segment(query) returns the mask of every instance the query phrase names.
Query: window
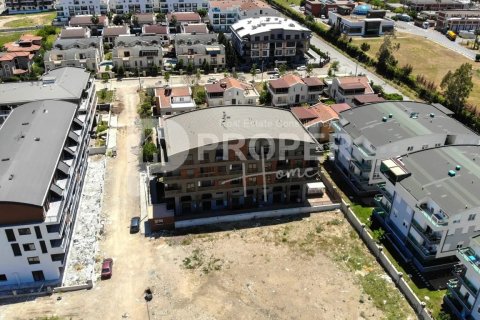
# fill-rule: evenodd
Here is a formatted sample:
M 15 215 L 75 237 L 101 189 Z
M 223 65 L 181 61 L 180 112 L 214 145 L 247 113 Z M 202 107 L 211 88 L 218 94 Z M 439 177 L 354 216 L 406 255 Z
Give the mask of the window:
M 34 257 L 28 257 L 27 259 L 29 264 L 39 264 L 40 262 L 40 260 L 38 256 Z
M 422 148 L 422 150 L 424 150 L 428 148 L 428 145 L 423 145 Z
M 440 147 L 441 145 L 441 143 L 437 143 L 436 142 L 435 147 Z
M 249 163 L 248 166 L 248 170 L 249 172 L 253 172 L 257 171 L 257 164 L 255 163 Z
M 477 214 L 470 214 L 468 218 L 468 221 L 473 221 L 475 219 L 476 215 Z
M 51 256 L 51 260 L 54 261 L 63 261 L 65 256 L 65 254 L 63 253 L 61 254 L 52 254 Z
M 32 271 L 32 274 L 34 281 L 43 281 L 45 280 L 44 276 L 43 271 Z
M 463 247 L 463 242 L 458 244 L 457 244 L 456 248 L 459 249 Z
M 5 274 L 0 274 L 0 282 L 5 281 L 7 281 L 7 278 Z
M 30 235 L 31 233 L 31 232 L 30 228 L 22 228 L 18 229 L 18 231 L 19 235 Z
M 413 150 L 413 146 L 409 146 L 407 149 L 407 151 L 412 151 Z
M 6 237 L 7 235 L 7 240 L 10 242 L 16 241 L 15 235 L 13 231 L 13 229 L 5 229 Z
M 15 243 L 13 243 L 12 245 L 11 243 L 12 250 L 14 254 L 14 256 L 20 256 L 22 255 L 19 244 Z
M 42 234 L 39 226 L 35 226 L 34 228 L 37 240 L 38 239 L 42 239 Z
M 45 241 L 40 241 L 40 245 L 42 252 L 43 253 L 47 253 L 47 249 L 46 246 Z
M 248 184 L 256 184 L 257 182 L 257 177 L 248 177 Z
M 194 183 L 187 183 L 186 187 L 186 191 L 189 192 L 191 192 L 195 190 L 195 188 Z
M 229 183 L 232 185 L 236 185 L 241 184 L 242 180 L 240 179 L 237 179 L 233 180 Z
M 28 244 L 23 244 L 23 247 L 24 251 L 34 251 L 35 249 L 35 245 L 32 243 L 26 243 Z

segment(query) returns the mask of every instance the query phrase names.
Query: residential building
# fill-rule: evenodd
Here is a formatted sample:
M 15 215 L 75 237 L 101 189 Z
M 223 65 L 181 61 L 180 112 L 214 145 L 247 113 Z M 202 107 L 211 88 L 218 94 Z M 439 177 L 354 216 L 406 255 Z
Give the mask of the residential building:
M 177 34 L 173 37 L 175 44 L 175 51 L 178 62 L 182 61 L 183 65 L 186 67 L 190 64 L 195 67 L 201 67 L 205 63 L 209 65 L 209 67 L 215 70 L 222 69 L 225 67 L 225 45 L 217 43 L 218 35 L 216 34 Z
M 255 63 L 260 66 L 263 63 L 289 64 L 302 63 L 305 61 L 305 54 L 308 50 L 311 35 L 311 31 L 292 20 L 285 18 L 273 17 L 266 17 L 246 19 L 241 20 L 231 26 L 232 34 L 232 43 L 239 56 L 245 59 L 247 63 Z
M 165 25 L 156 24 L 154 25 L 144 25 L 142 28 L 142 34 L 145 35 L 155 35 L 160 37 L 162 46 L 168 46 L 170 43 L 170 37 L 169 28 Z
M 166 14 L 167 13 L 173 12 L 177 13 L 182 12 L 196 12 L 200 9 L 204 9 L 208 10 L 208 6 L 209 2 L 208 0 L 188 0 L 184 1 L 174 0 L 158 0 L 154 7 L 156 10 L 158 7 L 158 11 Z
M 333 132 L 331 125 L 331 122 L 340 119 L 338 115 L 330 106 L 319 103 L 310 107 L 295 107 L 291 108 L 292 112 L 302 124 L 312 135 L 320 143 L 328 143 L 330 140 L 330 133 Z
M 377 94 L 360 94 L 362 95 L 357 95 L 352 98 L 352 102 L 351 103 L 355 106 L 360 106 L 365 104 L 374 103 L 384 102 L 386 100 Z
M 439 1 L 433 0 L 407 0 L 405 4 L 412 10 L 414 10 L 418 12 L 423 11 L 433 11 L 454 10 L 460 10 L 469 9 L 470 1 L 446 0 Z
M 114 47 L 112 51 L 112 57 L 113 63 L 116 68 L 122 67 L 127 71 L 150 71 L 161 66 L 163 54 L 162 49 L 162 38 L 159 36 L 153 36 L 147 35 L 135 36 L 131 35 L 129 36 L 121 36 L 116 39 Z
M 275 16 L 279 13 L 268 4 L 268 3 L 261 0 L 243 0 L 243 2 L 240 6 L 239 19 L 254 18 L 264 16 Z
M 153 7 L 154 1 L 150 0 L 138 0 L 134 2 L 131 0 L 110 0 L 109 6 L 111 11 L 117 14 L 136 13 L 153 13 Z
M 35 13 L 39 12 L 50 11 L 54 9 L 54 5 L 55 1 L 53 0 L 40 0 L 36 1 L 24 0 L 5 0 L 5 5 L 8 10 L 8 14 L 31 13 Z
M 480 290 L 480 236 L 474 236 L 470 241 L 469 247 L 464 247 L 457 249 L 456 256 L 460 263 L 454 267 L 454 272 L 455 278 L 449 281 L 447 293 L 444 298 L 445 303 L 456 318 L 464 320 L 469 319 L 480 319 L 480 301 L 479 296 Z
M 338 28 L 343 33 L 350 36 L 378 36 L 394 32 L 394 21 L 385 17 L 386 11 L 380 10 L 370 10 L 366 16 L 356 14 L 351 16 L 348 12 L 347 16 L 338 12 L 330 11 L 328 17 L 330 25 L 334 28 Z
M 122 36 L 130 35 L 130 29 L 126 26 L 108 26 L 110 27 L 105 27 L 103 31 L 103 40 L 104 44 L 112 45 L 114 44 L 117 37 Z
M 348 76 L 346 77 L 337 77 L 333 79 L 329 89 L 329 93 L 331 98 L 335 99 L 337 103 L 342 103 L 344 102 L 351 103 L 354 98 L 362 95 L 369 94 L 374 94 L 374 92 L 370 85 L 369 80 L 366 76 Z
M 4 47 L 5 51 L 10 52 L 27 52 L 35 56 L 41 48 L 42 37 L 29 34 L 23 34 L 18 41 L 7 43 L 5 43 L 3 47 Z
M 311 15 L 315 17 L 321 17 L 328 18 L 330 12 L 337 12 L 339 7 L 346 7 L 352 10 L 355 8 L 355 2 L 348 0 L 338 0 L 334 1 L 330 0 L 307 0 L 305 4 L 305 14 Z
M 158 177 L 155 182 L 159 190 L 164 190 L 163 198 L 165 205 L 164 212 L 158 214 L 153 227 L 169 228 L 180 220 L 253 211 L 267 207 L 278 208 L 284 206 L 290 207 L 304 205 L 306 197 L 306 183 L 314 181 L 318 167 L 318 157 L 313 151 L 316 147 L 315 141 L 289 110 L 255 106 L 225 106 L 199 109 L 160 119 L 158 134 L 160 150 L 160 159 L 158 163 L 150 167 L 150 172 Z M 295 169 L 296 174 L 290 173 Z
M 154 25 L 157 23 L 155 14 L 153 13 L 139 13 L 132 15 L 131 22 L 133 24 L 135 23 L 140 26 L 149 25 Z
M 59 37 L 59 39 L 75 39 L 90 38 L 91 34 L 91 32 L 89 28 L 85 27 L 66 27 L 61 30 Z
M 30 73 L 33 62 L 33 54 L 26 52 L 0 52 L 0 79 L 6 79 L 11 78 L 15 76 L 21 76 Z
M 209 32 L 207 25 L 204 23 L 191 23 L 193 24 L 189 24 L 181 25 L 181 32 L 183 33 L 194 34 L 208 34 Z
M 7 9 L 6 7 L 5 0 L 0 0 L 0 14 L 1 14 Z
M 82 16 L 91 18 L 93 14 L 99 17 L 103 16 L 102 20 L 104 19 L 109 10 L 109 0 L 77 0 L 73 1 L 69 0 L 58 0 L 55 4 L 55 9 L 57 13 L 57 17 L 62 21 L 68 21 L 69 18 L 77 16 Z
M 243 82 L 231 77 L 227 77 L 213 84 L 206 84 L 205 89 L 207 97 L 207 103 L 208 107 L 237 105 L 248 105 L 253 106 L 257 105 L 259 94 L 253 85 Z
M 177 33 L 181 32 L 181 25 L 189 24 L 194 23 L 202 23 L 200 15 L 196 12 L 171 12 L 166 15 L 166 21 L 169 26 L 171 34 L 172 33 Z
M 38 83 L 15 83 L 16 87 L 13 94 L 9 93 L 10 84 L 1 84 L 0 89 L 4 98 L 20 103 L 26 97 L 36 101 L 20 105 L 13 110 L 0 129 L 1 158 L 0 181 L 2 192 L 0 196 L 0 271 L 1 279 L 0 290 L 15 290 L 17 294 L 61 285 L 76 217 L 87 165 L 89 134 L 93 126 L 96 102 L 94 81 L 90 74 L 83 71 L 83 78 L 71 67 L 66 70 L 57 70 Z M 49 95 L 55 98 L 75 97 L 75 101 L 57 100 L 42 100 Z M 61 77 L 62 86 L 58 86 L 55 75 Z M 67 83 L 62 82 L 73 75 L 77 75 Z M 19 97 L 14 95 L 24 93 Z
M 480 138 L 465 126 L 451 117 L 452 112 L 439 104 L 432 105 L 418 102 L 396 101 L 388 101 L 380 103 L 370 104 L 353 108 L 339 113 L 340 120 L 332 125 L 335 131 L 332 135 L 334 143 L 332 147 L 335 157 L 335 165 L 356 193 L 364 195 L 378 192 L 377 184 L 385 181 L 380 172 L 380 164 L 382 160 L 431 148 L 436 148 L 448 145 L 471 144 L 479 144 Z
M 318 77 L 309 77 L 301 78 L 300 76 L 293 74 L 288 74 L 278 79 L 270 80 L 268 85 L 268 89 L 272 96 L 272 105 L 276 107 L 281 107 L 297 105 L 308 103 L 317 103 L 320 95 L 325 87 L 323 83 Z
M 457 33 L 463 30 L 475 30 L 480 29 L 480 10 L 449 10 L 445 11 L 441 11 L 437 12 L 437 15 L 435 29 L 445 32 L 451 30 Z
M 378 205 L 377 215 L 381 217 L 389 239 L 405 262 L 412 262 L 418 270 L 427 277 L 432 271 L 438 274 L 452 268 L 458 261 L 456 254 L 458 249 L 470 246 L 472 237 L 480 234 L 480 226 L 478 222 L 480 181 L 478 174 L 480 167 L 477 160 L 480 150 L 478 145 L 451 145 L 414 152 L 403 156 L 381 161 L 380 171 L 386 182 L 380 186 L 382 193 L 374 197 Z
M 78 15 L 70 17 L 69 24 L 70 27 L 86 27 L 92 30 L 96 29 L 103 30 L 103 28 L 108 26 L 109 24 L 109 20 L 107 16 L 106 16 L 104 12 L 102 15 L 97 15 L 98 19 L 98 23 L 93 23 L 92 20 L 93 15 Z
M 190 111 L 196 108 L 195 100 L 192 97 L 192 89 L 188 86 L 183 86 L 175 87 L 165 86 L 164 88 L 155 88 L 156 113 L 158 116 L 173 115 L 183 112 Z

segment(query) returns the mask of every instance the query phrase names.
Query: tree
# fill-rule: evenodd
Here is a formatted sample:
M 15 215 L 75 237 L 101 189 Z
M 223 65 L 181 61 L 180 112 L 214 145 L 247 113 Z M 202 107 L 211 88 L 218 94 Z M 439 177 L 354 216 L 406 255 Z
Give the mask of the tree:
M 386 35 L 383 42 L 378 51 L 376 55 L 378 61 L 377 66 L 377 71 L 380 73 L 386 73 L 391 67 L 395 67 L 398 62 L 394 56 L 394 52 L 398 50 L 400 46 L 398 43 L 393 43 L 394 35 Z
M 170 79 L 170 74 L 169 72 L 165 72 L 164 77 L 165 82 L 168 84 Z
M 197 105 L 205 104 L 206 102 L 206 93 L 204 89 L 202 88 L 196 91 L 194 100 Z
M 192 74 L 192 73 L 194 69 L 194 67 L 192 63 L 193 62 L 189 62 L 187 66 L 186 70 L 188 74 Z
M 198 8 L 197 12 L 200 16 L 202 19 L 206 16 L 208 12 L 207 9 L 203 8 L 199 9 Z
M 105 54 L 105 60 L 112 60 L 112 52 L 109 52 Z
M 362 51 L 366 52 L 370 50 L 371 47 L 370 44 L 369 44 L 365 42 L 363 42 L 360 47 Z
M 337 71 L 338 73 L 339 69 L 339 65 L 340 65 L 339 61 L 333 61 L 331 65 L 330 64 L 329 73 L 330 77 L 332 75 L 334 76 Z
M 402 67 L 401 68 L 401 72 L 403 77 L 408 77 L 411 73 L 413 70 L 413 66 L 409 64 L 407 64 Z
M 285 74 L 287 70 L 287 69 L 286 65 L 282 64 L 278 67 L 280 76 L 286 75 Z
M 307 63 L 306 70 L 307 75 L 311 75 L 311 74 L 313 70 L 313 65 L 309 63 L 308 65 Z
M 124 77 L 125 73 L 124 68 L 121 66 L 119 66 L 117 70 L 117 76 L 121 78 Z
M 263 85 L 262 90 L 260 93 L 259 100 L 260 104 L 270 105 L 268 104 L 270 104 L 272 100 L 272 96 L 267 86 L 267 82 L 264 82 Z
M 175 70 L 182 70 L 184 67 L 183 59 L 181 59 L 176 63 L 175 68 Z
M 198 84 L 201 79 L 201 74 L 200 69 L 197 68 L 195 76 L 196 80 L 196 84 Z
M 123 24 L 123 19 L 122 15 L 117 14 L 117 15 L 114 16 L 113 20 L 113 24 L 115 25 L 119 25 Z
M 91 18 L 91 20 L 92 24 L 97 25 L 99 22 L 99 18 L 95 13 Z
M 138 27 L 139 25 L 139 20 L 137 16 L 133 16 L 131 19 L 132 23 L 135 27 Z
M 225 45 L 226 45 L 227 41 L 227 40 L 223 32 L 219 32 L 218 37 L 218 43 Z
M 155 144 L 151 142 L 146 142 L 144 146 L 143 147 L 143 161 L 145 162 L 149 162 L 153 161 L 154 156 L 157 152 L 157 148 Z
M 306 16 L 306 21 L 309 22 L 314 22 L 315 20 L 313 16 L 309 14 Z
M 250 72 L 252 75 L 254 81 L 255 79 L 255 77 L 257 73 L 257 65 L 255 64 L 253 64 L 251 69 Z
M 161 12 L 157 13 L 156 16 L 157 22 L 164 22 L 165 18 L 165 14 Z
M 472 65 L 468 63 L 464 63 L 456 70 L 453 73 L 450 71 L 445 75 L 441 83 L 441 87 L 444 91 L 444 96 L 446 100 L 448 106 L 453 109 L 456 114 L 459 114 L 464 107 L 467 99 L 468 98 L 473 87 L 472 77 L 473 75 Z

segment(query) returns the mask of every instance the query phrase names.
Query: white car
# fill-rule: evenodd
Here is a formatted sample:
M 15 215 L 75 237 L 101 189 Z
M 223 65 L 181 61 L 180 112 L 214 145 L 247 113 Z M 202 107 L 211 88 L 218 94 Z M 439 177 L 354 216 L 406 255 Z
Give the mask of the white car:
M 274 72 L 279 73 L 279 69 L 278 68 L 274 68 Z
M 271 79 L 279 79 L 280 77 L 280 75 L 278 74 L 274 74 L 269 77 Z
M 295 69 L 298 71 L 306 71 L 307 70 L 306 66 L 300 66 Z

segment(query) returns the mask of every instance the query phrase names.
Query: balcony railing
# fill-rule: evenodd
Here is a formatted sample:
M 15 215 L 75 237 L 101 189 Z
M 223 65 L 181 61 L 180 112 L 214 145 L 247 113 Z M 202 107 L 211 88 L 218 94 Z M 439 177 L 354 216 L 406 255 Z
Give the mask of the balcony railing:
M 366 157 L 371 157 L 375 155 L 375 153 L 368 150 L 364 147 L 362 145 L 358 145 L 354 144 L 355 147 L 359 150 L 363 157 L 368 158 Z
M 383 184 L 379 184 L 378 186 L 383 196 L 385 196 L 391 203 L 393 200 L 393 195 L 386 189 L 385 184 L 386 183 L 381 183 Z
M 425 258 L 434 258 L 438 250 L 430 248 L 426 246 L 425 247 L 425 243 L 422 244 L 417 241 L 410 233 L 408 236 L 409 241 L 420 251 Z
M 471 310 L 473 305 L 468 301 L 468 297 L 464 296 L 460 291 L 460 286 L 459 282 L 455 279 L 452 280 L 451 280 L 447 283 L 448 289 L 448 294 L 463 304 L 466 309 Z
M 370 171 L 372 167 L 371 162 L 362 162 L 357 160 L 357 159 L 353 157 L 352 160 L 352 161 L 360 170 L 365 171 Z
M 432 245 L 436 245 L 440 243 L 442 235 L 438 233 L 431 231 L 426 231 L 426 229 L 421 226 L 420 225 L 414 218 L 412 221 L 412 225 L 417 232 L 423 237 L 428 244 Z
M 475 251 L 470 248 L 465 248 L 457 250 L 459 251 L 460 256 L 466 263 L 463 264 L 467 265 L 471 265 L 476 272 L 480 274 L 480 258 L 475 252 Z
M 387 213 L 389 213 L 391 209 L 391 205 L 390 202 L 385 203 L 384 200 L 385 199 L 383 195 L 379 194 L 374 196 L 374 201 L 380 209 L 386 212 Z M 387 200 L 388 202 L 388 199 Z
M 429 221 L 433 223 L 434 225 L 439 227 L 448 225 L 448 216 L 445 214 L 441 212 L 436 213 L 426 205 L 424 204 L 423 204 L 419 206 L 418 205 L 416 206 L 424 215 L 427 219 Z
M 474 286 L 472 282 L 465 277 L 465 275 L 458 275 L 457 278 L 462 285 L 474 296 L 476 297 L 478 292 L 478 289 Z

